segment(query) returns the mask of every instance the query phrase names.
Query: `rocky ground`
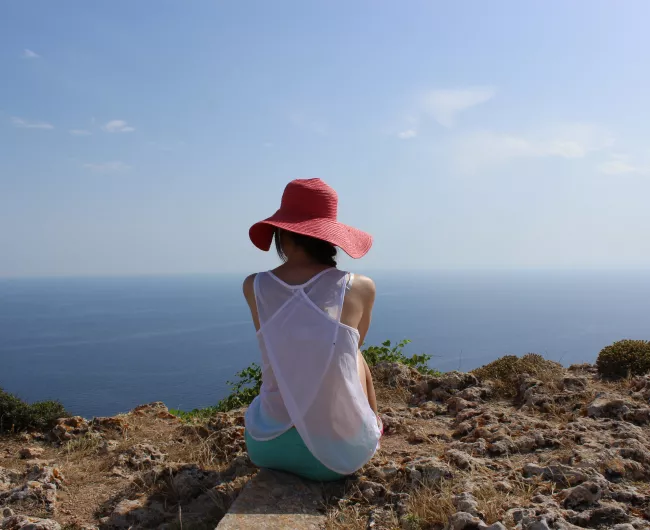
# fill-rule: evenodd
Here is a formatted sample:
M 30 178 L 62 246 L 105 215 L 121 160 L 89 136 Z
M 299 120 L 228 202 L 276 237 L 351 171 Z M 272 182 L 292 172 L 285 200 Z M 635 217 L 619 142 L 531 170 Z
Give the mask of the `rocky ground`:
M 591 365 L 581 365 L 565 370 L 553 365 L 534 376 L 522 374 L 505 384 L 502 380 L 480 380 L 472 374 L 453 372 L 438 377 L 424 376 L 400 364 L 382 364 L 374 368 L 385 432 L 381 448 L 372 462 L 347 482 L 327 485 L 323 506 L 331 529 L 505 529 L 650 529 L 650 375 L 611 383 L 600 381 Z M 214 528 L 242 487 L 257 471 L 246 456 L 243 434 L 243 411 L 217 415 L 203 424 L 189 425 L 170 415 L 163 403 L 153 403 L 119 416 L 88 421 L 78 417 L 62 419 L 52 431 L 0 437 L 0 530 L 30 530 L 136 528 L 195 529 Z

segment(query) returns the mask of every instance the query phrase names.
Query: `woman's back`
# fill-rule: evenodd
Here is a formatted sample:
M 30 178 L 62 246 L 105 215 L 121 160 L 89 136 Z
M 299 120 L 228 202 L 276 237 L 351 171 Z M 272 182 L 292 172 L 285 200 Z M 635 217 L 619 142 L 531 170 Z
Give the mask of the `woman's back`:
M 247 414 L 247 428 L 254 439 L 261 440 L 274 438 L 293 426 L 297 429 L 310 451 L 329 468 L 342 474 L 351 473 L 366 462 L 374 453 L 379 436 L 379 430 L 374 413 L 370 407 L 359 378 L 357 359 L 360 334 L 357 328 L 340 321 L 352 277 L 349 273 L 328 267 L 298 285 L 289 284 L 273 272 L 258 273 L 252 282 L 259 326 L 258 333 L 263 363 L 263 384 L 260 396 L 251 406 Z M 356 303 L 348 304 L 349 318 L 354 319 Z

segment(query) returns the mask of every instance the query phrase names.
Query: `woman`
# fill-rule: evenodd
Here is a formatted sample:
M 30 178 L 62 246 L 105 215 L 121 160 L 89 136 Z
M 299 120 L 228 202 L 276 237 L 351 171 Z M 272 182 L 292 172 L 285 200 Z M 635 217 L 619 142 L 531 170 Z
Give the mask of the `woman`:
M 283 264 L 272 271 L 251 275 L 244 281 L 244 293 L 251 310 L 261 350 L 263 382 L 260 394 L 246 412 L 246 442 L 250 458 L 258 466 L 291 472 L 309 479 L 324 481 L 337 480 L 356 471 L 371 459 L 376 451 L 381 434 L 374 389 L 369 369 L 359 350 L 370 324 L 375 288 L 371 279 L 336 269 L 336 246 L 354 258 L 360 258 L 368 252 L 372 243 L 372 236 L 337 221 L 337 196 L 335 191 L 319 179 L 293 180 L 286 186 L 279 210 L 271 217 L 252 226 L 248 235 L 256 247 L 268 251 L 273 240 Z

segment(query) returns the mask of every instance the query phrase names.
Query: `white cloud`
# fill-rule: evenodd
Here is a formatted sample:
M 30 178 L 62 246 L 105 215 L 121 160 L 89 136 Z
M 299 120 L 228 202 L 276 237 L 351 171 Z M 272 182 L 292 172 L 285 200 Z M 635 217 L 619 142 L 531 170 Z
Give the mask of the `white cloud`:
M 87 136 L 92 134 L 91 132 L 87 130 L 77 129 L 71 129 L 68 133 L 74 136 Z
M 123 133 L 132 132 L 136 129 L 128 125 L 126 121 L 120 120 L 112 120 L 105 124 L 103 128 L 106 132 L 113 133 Z
M 424 111 L 432 116 L 437 122 L 446 127 L 452 127 L 455 122 L 456 115 L 461 112 L 475 106 L 485 102 L 493 98 L 496 92 L 494 88 L 490 87 L 480 87 L 476 88 L 452 89 L 431 91 L 424 95 L 422 102 L 422 106 Z
M 122 172 L 130 170 L 132 167 L 120 161 L 109 161 L 111 162 L 97 163 L 88 163 L 83 166 L 85 168 L 95 172 L 102 173 Z
M 608 175 L 617 175 L 634 174 L 641 175 L 650 174 L 650 168 L 638 166 L 630 163 L 627 160 L 627 156 L 612 154 L 609 160 L 600 164 L 598 167 L 599 172 Z
M 36 59 L 42 57 L 30 49 L 24 49 L 23 54 L 22 52 L 22 57 L 28 59 Z
M 612 145 L 614 139 L 607 130 L 596 125 L 575 123 L 561 125 L 527 133 L 513 134 L 484 131 L 460 135 L 453 140 L 451 150 L 454 164 L 462 171 L 475 172 L 481 169 L 502 165 L 515 159 L 553 157 L 572 159 L 584 158 L 593 152 L 605 149 Z
M 54 129 L 54 126 L 52 124 L 45 122 L 31 122 L 18 117 L 12 117 L 11 120 L 14 126 L 18 128 L 43 129 Z
M 413 129 L 409 129 L 400 132 L 397 134 L 398 138 L 403 139 L 409 139 L 413 138 L 417 136 L 417 131 Z

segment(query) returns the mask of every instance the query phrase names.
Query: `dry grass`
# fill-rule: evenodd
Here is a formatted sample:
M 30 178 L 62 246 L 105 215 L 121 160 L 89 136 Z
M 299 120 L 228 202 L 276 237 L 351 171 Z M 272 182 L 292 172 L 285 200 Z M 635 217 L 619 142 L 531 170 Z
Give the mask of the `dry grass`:
M 425 485 L 412 492 L 408 505 L 409 518 L 414 529 L 421 528 L 431 528 L 442 527 L 447 524 L 449 518 L 456 510 L 452 502 L 453 496 L 462 492 L 462 486 L 458 481 L 452 480 L 448 480 L 436 485 Z
M 336 508 L 329 510 L 327 514 L 326 529 L 329 530 L 366 530 L 367 526 L 368 516 L 367 509 L 362 511 L 362 508 L 356 505 L 352 506 L 349 506 L 342 509 Z

